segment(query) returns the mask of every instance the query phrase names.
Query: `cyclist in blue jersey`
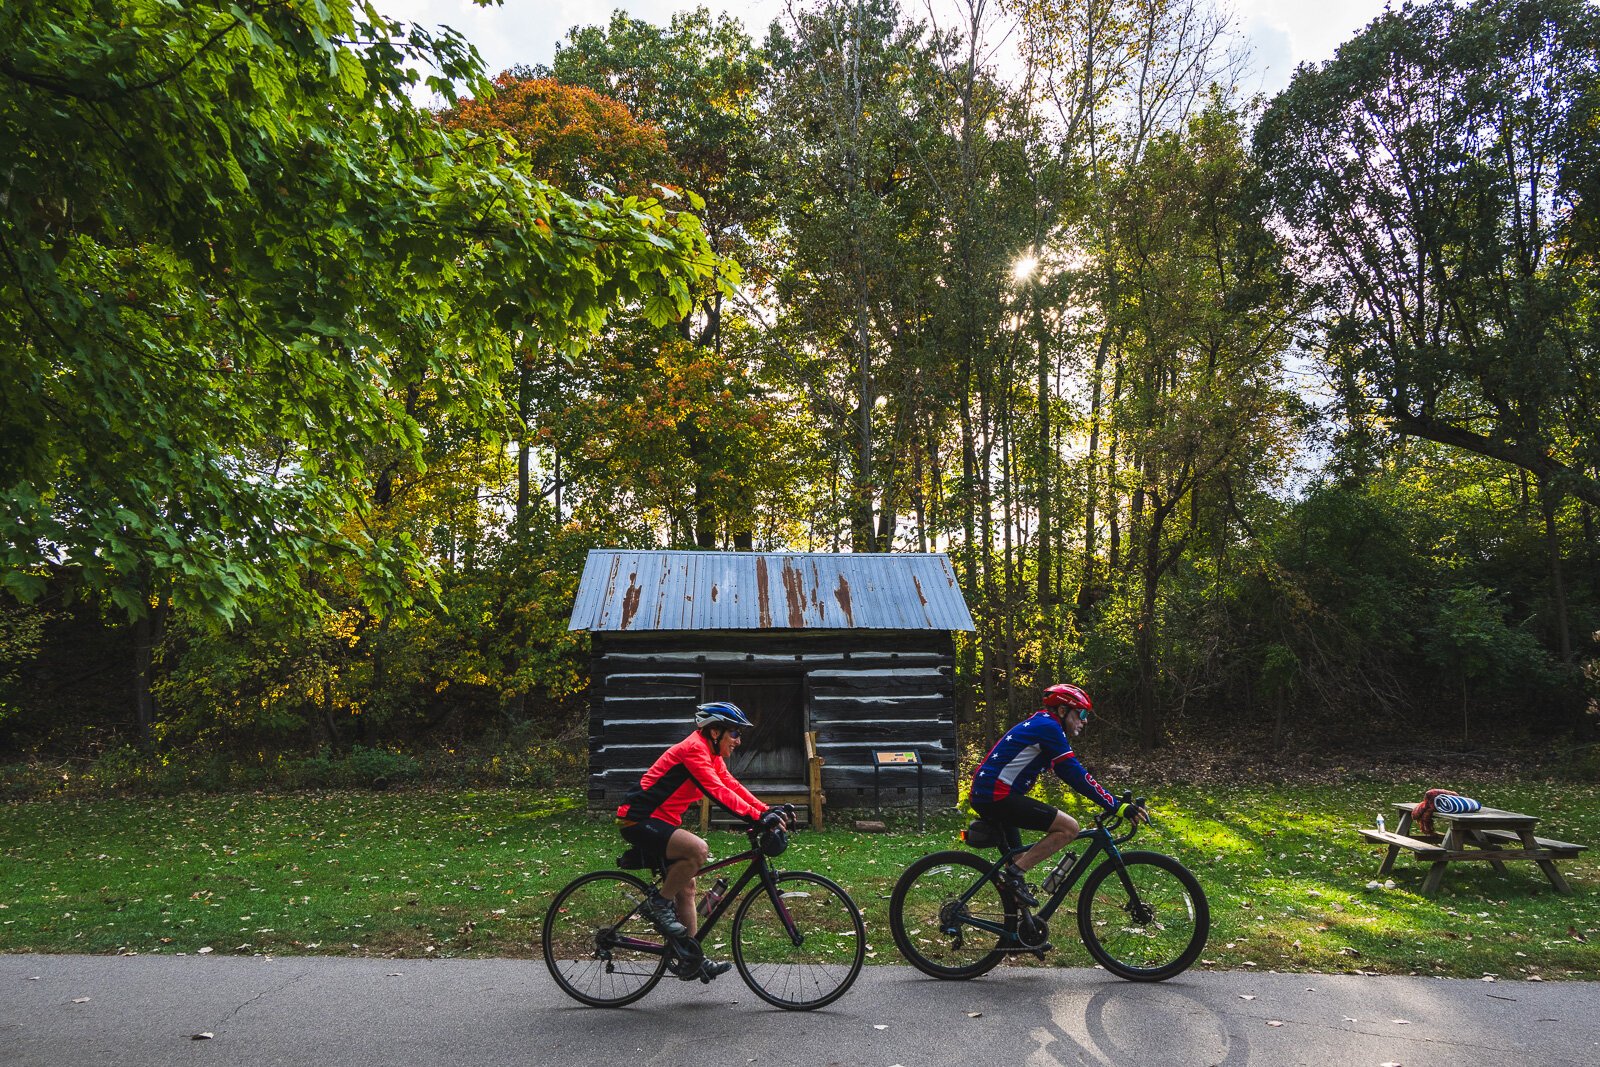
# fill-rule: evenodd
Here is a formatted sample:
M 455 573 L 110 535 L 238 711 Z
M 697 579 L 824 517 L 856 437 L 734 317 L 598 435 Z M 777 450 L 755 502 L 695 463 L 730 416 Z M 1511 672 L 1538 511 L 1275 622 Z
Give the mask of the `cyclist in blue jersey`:
M 1072 816 L 1026 795 L 1047 766 L 1078 792 L 1111 812 L 1118 812 L 1119 802 L 1089 774 L 1075 755 L 1070 740 L 1082 732 L 1093 706 L 1086 692 L 1073 684 L 1056 684 L 1043 691 L 1043 707 L 1032 716 L 1008 729 L 974 773 L 968 803 L 978 815 L 1002 828 L 1008 850 L 1021 846 L 1020 829 L 1043 831 L 1045 836 L 1002 868 L 1002 875 L 1011 892 L 1030 907 L 1038 903 L 1024 877 L 1027 871 L 1068 845 L 1079 834 L 1080 826 Z M 1123 813 L 1137 822 L 1145 817 L 1140 809 L 1129 804 Z

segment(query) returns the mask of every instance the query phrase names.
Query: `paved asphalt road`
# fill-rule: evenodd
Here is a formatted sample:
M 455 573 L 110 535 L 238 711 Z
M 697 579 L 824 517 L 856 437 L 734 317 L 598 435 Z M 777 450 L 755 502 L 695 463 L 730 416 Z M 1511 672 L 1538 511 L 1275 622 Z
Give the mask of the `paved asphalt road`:
M 846 997 L 822 1012 L 790 1014 L 764 1006 L 731 972 L 709 987 L 667 979 L 642 1001 L 625 1009 L 596 1010 L 566 999 L 537 961 L 0 955 L 0 1065 L 142 1067 L 146 1065 L 361 1067 L 449 1064 L 519 1067 L 591 1067 L 904 1065 L 1262 1065 L 1553 1067 L 1600 1065 L 1600 989 L 1594 984 L 1195 972 L 1158 986 L 1126 983 L 1095 970 L 1008 968 L 967 984 L 932 981 L 903 966 L 869 967 Z

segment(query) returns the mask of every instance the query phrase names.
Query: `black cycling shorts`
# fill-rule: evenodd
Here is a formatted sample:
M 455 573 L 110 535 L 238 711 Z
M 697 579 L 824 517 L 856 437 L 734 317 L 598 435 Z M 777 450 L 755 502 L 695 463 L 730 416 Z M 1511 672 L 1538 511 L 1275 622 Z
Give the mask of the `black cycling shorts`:
M 991 802 L 971 802 L 970 806 L 980 817 L 993 823 L 1003 830 L 1009 850 L 1021 845 L 1019 829 L 1047 832 L 1053 824 L 1058 813 L 1054 807 L 1025 795 L 1012 794 L 1000 800 Z
M 672 835 L 679 827 L 653 817 L 618 829 L 625 841 L 638 848 L 642 859 L 648 867 L 659 868 L 664 867 L 667 845 Z

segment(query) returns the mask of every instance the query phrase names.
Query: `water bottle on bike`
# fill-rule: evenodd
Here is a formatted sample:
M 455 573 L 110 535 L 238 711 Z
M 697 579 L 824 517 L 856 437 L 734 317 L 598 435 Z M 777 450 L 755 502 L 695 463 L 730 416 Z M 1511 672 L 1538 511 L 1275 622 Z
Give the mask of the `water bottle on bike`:
M 1042 887 L 1044 892 L 1047 896 L 1055 893 L 1065 879 L 1068 871 L 1076 860 L 1076 854 L 1070 851 L 1065 853 L 1060 861 L 1043 882 Z
M 727 878 L 720 878 L 701 896 L 698 906 L 698 911 L 701 917 L 708 916 L 721 900 L 728 888 L 729 884 Z

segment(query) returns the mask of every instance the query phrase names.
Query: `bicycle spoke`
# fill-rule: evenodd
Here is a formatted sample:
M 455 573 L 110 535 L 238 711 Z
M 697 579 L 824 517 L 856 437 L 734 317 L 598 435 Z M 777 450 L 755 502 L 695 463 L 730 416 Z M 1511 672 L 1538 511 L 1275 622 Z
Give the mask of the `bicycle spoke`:
M 742 901 L 732 927 L 735 962 L 748 985 L 767 1002 L 786 1009 L 807 1010 L 829 1004 L 848 989 L 857 976 L 864 960 L 865 930 L 857 908 L 841 888 L 821 876 L 805 872 L 789 872 L 777 876 L 778 904 L 759 883 Z
M 652 952 L 637 945 L 660 946 L 662 938 L 636 910 L 645 892 L 645 883 L 630 874 L 607 871 L 583 876 L 564 888 L 551 905 L 543 927 L 542 946 L 547 967 L 562 989 L 579 1001 L 596 1006 L 620 1006 L 643 997 L 660 979 L 666 960 L 659 950 Z
M 1182 972 L 1197 958 L 1209 933 L 1209 912 L 1204 893 L 1192 874 L 1174 859 L 1157 853 L 1124 853 L 1124 870 L 1134 892 L 1131 897 L 1113 862 L 1104 863 L 1089 876 L 1079 903 L 1079 930 L 1091 954 L 1112 973 L 1134 980 L 1161 980 Z
M 974 855 L 952 851 L 927 856 L 913 864 L 898 881 L 890 902 L 890 925 L 900 952 L 918 969 L 938 978 L 959 979 L 975 977 L 995 967 L 1003 956 L 999 949 L 1004 936 L 995 930 L 1015 930 L 1016 916 L 1008 913 L 996 882 L 983 878 L 991 865 Z M 982 879 L 981 887 L 965 901 L 961 900 Z

